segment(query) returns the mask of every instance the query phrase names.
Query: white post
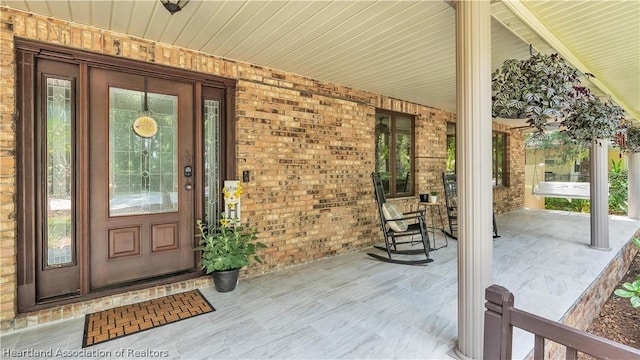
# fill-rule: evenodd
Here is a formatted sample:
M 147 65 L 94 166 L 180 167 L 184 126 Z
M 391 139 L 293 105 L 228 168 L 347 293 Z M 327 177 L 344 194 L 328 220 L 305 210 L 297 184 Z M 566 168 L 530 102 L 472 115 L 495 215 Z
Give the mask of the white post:
M 482 359 L 483 352 L 484 291 L 492 283 L 492 193 L 491 170 L 492 166 L 491 145 L 492 128 L 491 123 L 491 20 L 489 0 L 458 0 L 456 4 L 457 56 L 457 159 L 458 230 L 458 344 L 455 351 L 460 358 Z
M 609 195 L 608 172 L 608 154 L 609 140 L 600 140 L 592 140 L 590 155 L 590 189 L 591 211 L 591 247 L 603 250 L 610 250 L 609 243 L 609 227 L 608 204 Z
M 640 220 L 640 153 L 629 153 L 627 158 L 628 170 L 628 217 L 636 220 Z

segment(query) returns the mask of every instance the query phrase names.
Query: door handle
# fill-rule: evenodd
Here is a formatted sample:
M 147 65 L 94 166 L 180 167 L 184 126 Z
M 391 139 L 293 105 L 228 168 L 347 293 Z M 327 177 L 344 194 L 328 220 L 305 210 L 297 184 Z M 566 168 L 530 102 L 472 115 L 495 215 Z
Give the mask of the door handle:
M 191 166 L 185 166 L 184 169 L 184 176 L 187 177 L 191 177 L 193 174 L 193 170 Z
M 188 183 L 186 184 L 185 185 L 185 189 L 188 190 L 192 190 L 193 186 L 192 184 Z

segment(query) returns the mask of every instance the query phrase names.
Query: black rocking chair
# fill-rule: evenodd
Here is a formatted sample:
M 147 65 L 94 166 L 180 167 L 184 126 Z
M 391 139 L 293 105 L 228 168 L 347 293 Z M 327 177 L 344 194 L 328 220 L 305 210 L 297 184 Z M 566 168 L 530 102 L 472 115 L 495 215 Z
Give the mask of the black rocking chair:
M 456 174 L 452 173 L 447 174 L 443 172 L 442 175 L 445 194 L 445 205 L 447 212 L 449 227 L 449 232 L 443 230 L 443 233 L 453 239 L 457 239 L 457 235 L 453 235 L 454 231 L 457 234 L 457 191 Z M 493 213 L 493 238 L 499 238 L 495 216 Z
M 368 253 L 369 256 L 379 260 L 391 263 L 413 265 L 426 264 L 434 260 L 429 258 L 430 244 L 426 227 L 425 215 L 424 211 L 415 211 L 404 213 L 400 213 L 391 205 L 386 202 L 383 185 L 380 178 L 376 173 L 372 173 L 373 186 L 379 213 L 381 227 L 384 237 L 385 247 L 379 246 L 374 247 L 387 253 L 387 257 L 373 253 Z M 419 255 L 419 259 L 405 258 L 394 257 L 394 255 Z M 418 248 L 407 249 L 405 245 L 414 246 Z M 414 236 L 421 238 L 414 241 Z

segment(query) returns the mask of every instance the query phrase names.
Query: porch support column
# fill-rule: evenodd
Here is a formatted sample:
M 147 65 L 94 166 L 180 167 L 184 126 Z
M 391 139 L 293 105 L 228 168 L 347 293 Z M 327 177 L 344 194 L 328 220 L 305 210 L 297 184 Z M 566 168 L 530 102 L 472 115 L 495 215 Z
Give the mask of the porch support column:
M 628 175 L 628 217 L 636 220 L 640 220 L 640 153 L 627 153 Z
M 456 20 L 457 40 L 456 45 L 457 83 L 457 154 L 458 236 L 458 342 L 455 352 L 461 358 L 481 359 L 483 354 L 484 291 L 492 282 L 492 193 L 491 170 L 492 166 L 491 147 L 492 132 L 491 103 L 491 27 L 490 1 L 458 0 L 456 4 Z
M 610 250 L 609 243 L 609 227 L 608 204 L 609 193 L 608 192 L 608 155 L 609 139 L 592 140 L 590 155 L 590 186 L 591 214 L 590 218 L 591 224 L 591 247 L 603 250 Z

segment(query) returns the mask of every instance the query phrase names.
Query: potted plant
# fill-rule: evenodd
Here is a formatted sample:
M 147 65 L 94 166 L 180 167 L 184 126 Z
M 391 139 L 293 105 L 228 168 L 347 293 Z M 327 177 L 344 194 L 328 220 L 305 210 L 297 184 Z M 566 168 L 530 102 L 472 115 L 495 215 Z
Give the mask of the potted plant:
M 197 226 L 200 231 L 200 245 L 194 249 L 202 251 L 201 268 L 208 274 L 213 273 L 215 289 L 220 292 L 226 292 L 234 290 L 238 280 L 240 269 L 249 264 L 252 259 L 260 263 L 263 261 L 255 254 L 257 249 L 266 247 L 263 243 L 255 242 L 257 232 L 255 228 L 243 228 L 237 219 L 226 219 L 223 214 L 219 227 L 209 229 L 201 220 L 197 220 Z
M 437 197 L 439 193 L 436 191 L 431 191 L 430 194 L 430 202 L 433 203 L 437 203 Z

